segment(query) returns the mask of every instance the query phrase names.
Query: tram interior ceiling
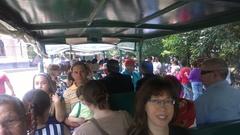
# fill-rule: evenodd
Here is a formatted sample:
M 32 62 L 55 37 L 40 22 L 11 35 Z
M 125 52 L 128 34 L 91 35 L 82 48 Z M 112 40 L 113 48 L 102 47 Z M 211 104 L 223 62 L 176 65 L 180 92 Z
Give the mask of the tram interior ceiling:
M 164 36 L 203 28 L 232 22 L 240 20 L 240 0 L 73 0 L 69 1 L 57 0 L 0 0 L 0 20 L 9 25 L 18 31 L 29 36 L 37 42 L 41 46 L 38 48 L 45 48 L 45 45 L 54 44 L 69 44 L 96 43 L 109 43 L 113 45 L 123 42 L 140 42 L 145 39 Z M 13 30 L 4 31 L 1 27 L 0 33 L 9 34 L 8 32 L 13 32 Z M 75 43 L 70 43 L 75 40 Z

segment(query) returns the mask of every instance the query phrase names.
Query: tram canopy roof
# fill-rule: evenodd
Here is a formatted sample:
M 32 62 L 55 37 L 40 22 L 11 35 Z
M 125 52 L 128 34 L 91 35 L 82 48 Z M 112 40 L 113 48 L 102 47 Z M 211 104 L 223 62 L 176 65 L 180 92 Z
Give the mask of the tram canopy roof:
M 240 20 L 240 0 L 0 0 L 0 19 L 13 27 L 19 31 L 26 33 L 38 41 L 42 44 L 75 44 L 91 42 L 98 42 L 117 43 L 121 41 L 135 41 L 157 37 L 208 27 Z M 14 31 L 14 29 L 8 28 L 9 31 Z

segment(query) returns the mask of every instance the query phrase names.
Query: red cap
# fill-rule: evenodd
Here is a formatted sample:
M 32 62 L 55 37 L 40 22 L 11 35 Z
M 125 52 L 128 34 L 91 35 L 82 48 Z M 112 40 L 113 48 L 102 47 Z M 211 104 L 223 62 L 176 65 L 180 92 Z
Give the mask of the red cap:
M 135 61 L 132 59 L 126 59 L 125 62 L 125 66 L 128 66 L 135 65 Z

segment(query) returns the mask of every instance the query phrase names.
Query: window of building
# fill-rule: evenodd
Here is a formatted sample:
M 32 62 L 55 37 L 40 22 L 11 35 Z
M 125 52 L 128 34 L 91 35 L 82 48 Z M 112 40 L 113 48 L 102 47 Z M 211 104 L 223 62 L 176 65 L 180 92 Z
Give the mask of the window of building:
M 0 56 L 6 56 L 4 44 L 2 40 L 0 40 Z

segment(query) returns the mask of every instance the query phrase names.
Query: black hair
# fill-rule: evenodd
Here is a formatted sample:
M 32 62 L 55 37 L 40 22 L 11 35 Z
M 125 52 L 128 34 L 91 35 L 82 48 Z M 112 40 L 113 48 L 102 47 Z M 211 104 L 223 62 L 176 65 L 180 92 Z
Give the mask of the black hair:
M 29 112 L 29 109 L 33 109 L 33 112 L 35 117 L 39 116 L 42 117 L 47 109 L 49 109 L 49 108 L 51 104 L 50 98 L 48 94 L 45 92 L 39 89 L 36 90 L 34 89 L 29 91 L 24 95 L 23 100 L 23 102 L 25 106 L 28 110 Z
M 177 95 L 171 83 L 168 81 L 160 77 L 153 77 L 145 82 L 137 93 L 136 98 L 136 104 L 135 109 L 134 122 L 130 127 L 128 133 L 132 135 L 146 135 L 150 133 L 151 133 L 147 122 L 148 118 L 145 108 L 146 105 L 151 96 L 155 96 L 160 95 L 164 93 L 168 94 L 173 100 L 177 101 Z M 175 114 L 175 110 L 178 108 L 177 104 L 178 103 L 174 104 L 174 112 Z M 173 122 L 174 118 L 173 118 L 171 122 L 168 124 L 170 124 Z
M 50 99 L 48 94 L 42 90 L 37 89 L 37 90 L 34 89 L 29 91 L 24 95 L 23 100 L 24 105 L 27 111 L 28 119 L 29 123 L 29 127 L 28 132 L 32 135 L 33 135 L 37 127 L 37 117 L 43 117 L 45 112 L 49 108 L 51 103 L 50 104 Z
M 108 72 L 113 73 L 118 73 L 120 68 L 119 66 L 119 62 L 116 60 L 112 59 L 107 62 L 107 66 Z

